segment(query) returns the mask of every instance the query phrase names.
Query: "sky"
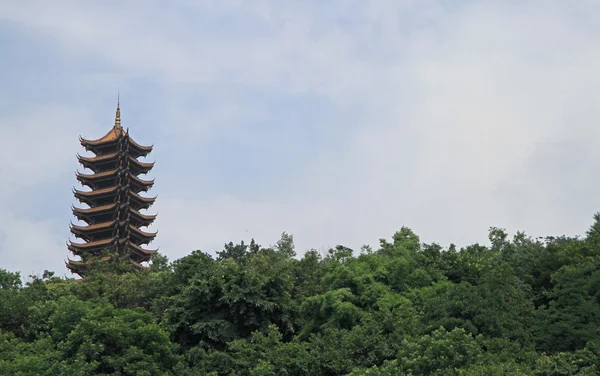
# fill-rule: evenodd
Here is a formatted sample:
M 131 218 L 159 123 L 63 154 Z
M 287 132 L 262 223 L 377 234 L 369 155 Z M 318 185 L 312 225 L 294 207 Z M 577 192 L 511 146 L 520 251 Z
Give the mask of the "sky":
M 150 195 L 159 197 L 147 213 L 159 213 L 150 230 L 159 232 L 148 248 L 157 248 L 173 262 L 197 249 L 213 254 L 226 243 L 255 240 L 265 247 L 276 243 L 284 231 L 293 235 L 298 255 L 310 249 L 322 251 L 340 244 L 359 250 L 363 244 L 374 246 L 406 225 L 425 242 L 447 245 L 487 244 L 489 226 L 504 228 L 512 235 L 521 230 L 533 237 L 552 235 L 583 236 L 600 207 L 600 24 L 600 1 L 573 1 L 293 0 L 110 0 L 0 1 L 0 267 L 26 276 L 52 270 L 59 276 L 76 277 L 64 267 L 70 235 L 71 205 L 81 206 L 72 195 L 73 187 L 82 189 L 75 177 L 78 153 L 88 156 L 77 138 L 99 139 L 113 127 L 118 92 L 123 124 L 138 143 L 155 146 L 145 161 L 157 161 L 148 178 L 157 178 Z

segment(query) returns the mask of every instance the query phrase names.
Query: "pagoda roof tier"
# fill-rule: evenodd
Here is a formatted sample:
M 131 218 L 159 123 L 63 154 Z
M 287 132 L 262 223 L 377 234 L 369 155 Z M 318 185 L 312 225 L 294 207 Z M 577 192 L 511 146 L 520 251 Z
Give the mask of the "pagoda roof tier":
M 105 171 L 91 174 L 87 174 L 76 172 L 76 176 L 77 180 L 81 182 L 82 185 L 90 186 L 96 183 L 109 180 L 114 179 L 118 176 L 119 169 L 113 169 Z M 136 193 L 142 191 L 148 191 L 154 184 L 154 179 L 148 180 L 141 179 L 134 175 L 130 173 L 129 174 L 131 181 L 131 186 L 135 189 Z
M 136 220 L 146 226 L 147 226 L 153 223 L 156 218 L 157 215 L 146 215 L 142 214 L 138 211 L 132 208 L 130 208 L 130 212 L 132 216 L 132 219 Z
M 130 242 L 128 242 L 128 247 L 134 251 L 133 255 L 134 254 L 138 254 L 137 255 L 139 258 L 139 260 L 146 261 L 154 254 L 159 251 L 157 250 L 159 249 L 151 250 L 144 249 Z
M 133 261 L 135 260 L 129 259 L 129 262 L 135 266 L 140 268 L 144 270 L 149 270 L 150 268 L 150 267 L 142 265 L 140 263 Z
M 79 262 L 71 260 L 67 258 L 67 260 L 69 261 L 65 262 L 65 266 L 73 273 L 77 274 L 81 276 L 83 273 L 84 268 L 77 264 Z
M 109 144 L 117 141 L 121 136 L 125 135 L 125 131 L 123 129 L 120 125 L 115 124 L 104 136 L 98 139 L 94 140 L 89 140 L 79 137 L 81 142 L 82 146 L 87 147 L 99 146 Z
M 80 142 L 84 147 L 86 151 L 90 151 L 98 156 L 108 155 L 117 152 L 120 146 L 119 142 L 117 140 L 99 145 L 90 145 L 88 140 L 86 140 L 80 137 Z
M 132 174 L 130 174 L 130 187 L 137 193 L 141 191 L 148 191 L 154 184 L 154 179 L 150 180 L 143 180 Z
M 81 208 L 73 207 L 72 210 L 73 213 L 78 219 L 89 223 L 93 218 L 100 216 L 104 216 L 108 214 L 114 213 L 117 206 L 117 203 L 107 205 L 99 206 L 92 208 Z M 156 218 L 157 214 L 151 215 L 143 214 L 136 210 L 130 207 L 129 209 L 131 216 L 131 221 L 139 224 L 143 226 L 147 226 L 153 223 Z M 125 204 L 120 205 L 124 206 Z
M 89 191 L 83 191 L 74 189 L 74 196 L 81 202 L 87 204 L 91 206 L 95 206 L 94 204 L 97 199 L 109 197 L 114 195 L 118 193 L 117 186 L 113 187 Z
M 127 136 L 127 139 L 129 143 L 130 149 L 129 147 L 130 154 L 134 156 L 135 157 L 146 156 L 152 151 L 153 147 L 154 146 L 145 146 L 141 145 L 136 142 L 129 136 Z
M 88 151 L 90 151 L 97 155 L 101 155 L 109 153 L 114 151 L 118 146 L 118 141 L 125 135 L 125 131 L 123 129 L 120 124 L 120 118 L 119 123 L 115 123 L 114 127 L 110 130 L 101 138 L 94 140 L 83 139 L 80 135 L 79 139 L 82 146 Z
M 154 232 L 154 233 L 143 231 L 136 227 L 131 225 L 129 225 L 130 230 L 131 230 L 137 233 L 138 235 L 149 238 L 154 238 L 157 234 L 159 232 Z
M 115 226 L 116 220 L 111 221 L 90 225 L 86 226 L 82 226 L 76 225 L 71 224 L 70 229 L 73 234 L 78 237 L 85 240 L 90 240 L 92 234 L 97 233 L 105 232 L 108 230 L 112 230 Z
M 115 208 L 117 204 L 115 203 L 113 204 L 105 205 L 92 208 L 81 208 L 73 207 L 72 210 L 73 214 L 80 220 L 84 220 L 88 219 L 88 220 L 97 215 L 100 215 L 112 212 Z
M 91 157 L 85 157 L 78 154 L 77 157 L 81 165 L 85 168 L 87 168 L 95 172 L 100 172 L 102 165 L 117 166 L 120 154 L 116 152 L 99 156 Z
M 117 177 L 119 169 L 114 169 L 106 171 L 92 174 L 84 174 L 76 171 L 76 179 L 82 183 L 80 184 L 89 186 L 93 184 L 93 183 L 97 183 L 103 181 L 114 179 Z
M 77 155 L 79 162 L 82 166 L 96 172 L 94 173 L 101 172 L 103 166 L 108 165 L 110 170 L 114 169 L 117 165 L 121 154 L 116 152 L 98 156 L 88 157 Z M 130 169 L 133 175 L 146 174 L 153 168 L 155 162 L 141 162 L 129 153 Z
M 139 246 L 139 245 L 144 244 L 149 244 L 156 237 L 157 233 L 151 233 L 142 231 L 134 226 L 130 225 L 129 227 L 131 236 L 132 238 L 136 238 L 137 241 L 132 241 L 130 237 L 131 242 Z
M 71 227 L 79 231 L 95 231 L 101 229 L 109 228 L 113 226 L 115 224 L 116 220 L 112 220 L 114 221 L 105 222 L 92 225 L 85 226 L 73 225 Z
M 113 186 L 115 187 L 110 187 L 102 189 L 96 190 L 87 191 L 83 191 L 75 189 L 75 194 L 79 194 L 80 195 L 89 197 L 94 196 L 99 196 L 105 194 L 111 193 L 117 190 L 118 186 Z
M 65 263 L 67 268 L 71 270 L 73 273 L 80 274 L 85 271 L 92 263 L 92 261 L 91 260 L 83 261 L 78 261 L 67 258 L 68 261 Z M 105 256 L 100 259 L 100 261 L 106 261 L 110 259 L 110 257 L 109 256 Z
M 108 247 L 113 243 L 114 239 L 113 238 L 104 239 L 85 243 L 74 243 L 69 241 L 67 248 L 72 252 L 77 255 L 79 255 L 84 252 L 92 252 L 99 251 Z
M 119 170 L 117 169 L 113 169 L 111 170 L 105 171 L 103 172 L 90 174 L 86 174 L 78 172 L 76 174 L 78 179 L 91 180 L 100 180 L 107 177 L 111 177 L 117 174 Z
M 153 146 L 144 146 L 134 141 L 123 128 L 118 124 L 116 124 L 109 132 L 99 139 L 94 140 L 90 140 L 80 137 L 80 143 L 85 149 L 99 155 L 104 154 L 103 151 L 117 145 L 119 140 L 124 137 L 128 143 L 130 152 L 134 157 L 145 156 L 152 152 Z
M 92 261 L 90 260 L 83 261 L 72 260 L 68 258 L 68 263 L 75 265 L 88 265 L 92 263 Z M 100 260 L 102 261 L 106 261 L 110 260 L 110 256 L 103 256 Z
M 130 195 L 132 207 L 137 210 L 143 209 L 147 209 L 155 202 L 156 198 L 157 197 L 153 197 L 149 198 L 140 196 L 134 192 L 130 191 Z
M 130 162 L 129 167 L 130 172 L 135 176 L 148 173 L 154 166 L 154 162 L 142 162 L 132 157 L 129 157 Z

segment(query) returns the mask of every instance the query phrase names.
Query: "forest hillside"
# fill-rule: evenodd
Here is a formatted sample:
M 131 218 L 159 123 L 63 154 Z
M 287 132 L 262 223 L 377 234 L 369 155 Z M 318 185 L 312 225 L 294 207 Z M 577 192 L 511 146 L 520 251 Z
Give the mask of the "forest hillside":
M 0 269 L 0 375 L 77 376 L 100 374 L 115 375 L 380 375 L 596 375 L 600 373 L 600 216 L 596 215 L 587 233 L 581 237 L 552 237 L 532 239 L 521 232 L 510 238 L 503 229 L 489 228 L 489 245 L 474 244 L 460 249 L 421 242 L 416 233 L 405 227 L 374 249 L 353 250 L 340 245 L 321 254 L 313 250 L 296 256 L 292 236 L 284 233 L 275 246 L 265 248 L 256 243 L 229 243 L 214 257 L 198 250 L 171 263 L 165 256 L 155 255 L 150 271 L 129 272 L 117 264 L 104 264 L 82 282 L 59 278 L 49 271 L 23 284 L 20 273 Z

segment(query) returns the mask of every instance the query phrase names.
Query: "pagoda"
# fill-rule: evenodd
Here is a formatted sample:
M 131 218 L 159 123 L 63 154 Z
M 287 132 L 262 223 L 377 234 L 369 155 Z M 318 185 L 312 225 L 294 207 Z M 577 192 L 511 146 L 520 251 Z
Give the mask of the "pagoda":
M 83 226 L 71 224 L 70 229 L 73 235 L 83 241 L 82 243 L 67 242 L 67 247 L 70 252 L 79 257 L 79 261 L 68 259 L 66 267 L 83 278 L 93 264 L 93 260 L 107 261 L 112 258 L 109 254 L 117 257 L 119 262 L 129 263 L 136 268 L 148 268 L 141 264 L 147 262 L 157 250 L 144 249 L 141 245 L 148 245 L 157 235 L 140 229 L 153 223 L 157 215 L 142 214 L 140 210 L 149 209 L 157 197 L 144 197 L 139 194 L 147 191 L 154 185 L 154 180 L 143 180 L 137 176 L 150 172 L 155 163 L 140 162 L 137 158 L 147 156 L 152 150 L 152 146 L 143 146 L 135 142 L 129 135 L 129 129 L 125 130 L 121 127 L 120 107 L 117 103 L 115 122 L 113 128 L 102 138 L 95 140 L 89 140 L 79 137 L 81 145 L 88 151 L 94 153 L 92 157 L 77 156 L 80 164 L 92 172 L 88 174 L 77 171 L 75 176 L 82 186 L 87 186 L 90 190 L 81 190 L 73 189 L 74 196 L 79 202 L 89 207 L 85 208 L 72 207 L 72 212 L 77 219 L 88 224 Z

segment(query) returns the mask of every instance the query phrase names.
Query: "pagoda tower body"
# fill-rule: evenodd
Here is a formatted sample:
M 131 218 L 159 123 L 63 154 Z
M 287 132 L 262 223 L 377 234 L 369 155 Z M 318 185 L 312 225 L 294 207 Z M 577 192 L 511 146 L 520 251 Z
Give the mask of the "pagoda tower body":
M 149 226 L 157 216 L 142 214 L 140 210 L 149 209 L 156 199 L 141 196 L 140 192 L 146 192 L 154 185 L 154 180 L 143 180 L 137 176 L 148 173 L 155 164 L 141 162 L 137 158 L 147 156 L 152 150 L 152 146 L 143 146 L 135 142 L 129 135 L 129 129 L 125 130 L 121 127 L 120 106 L 117 105 L 115 123 L 112 129 L 102 138 L 95 140 L 80 139 L 81 145 L 95 156 L 89 157 L 77 156 L 80 164 L 93 172 L 89 174 L 76 172 L 77 179 L 83 186 L 87 186 L 89 190 L 74 190 L 74 194 L 80 203 L 87 204 L 87 208 L 72 208 L 75 217 L 88 225 L 81 226 L 71 223 L 70 229 L 73 235 L 84 243 L 67 242 L 68 251 L 81 258 L 80 262 L 68 259 L 66 266 L 74 273 L 84 277 L 94 262 L 110 260 L 110 254 L 118 257 L 118 261 L 128 263 L 139 268 L 146 268 L 141 264 L 148 261 L 157 250 L 144 249 L 141 245 L 147 245 L 155 238 L 156 234 L 143 231 L 139 228 Z

